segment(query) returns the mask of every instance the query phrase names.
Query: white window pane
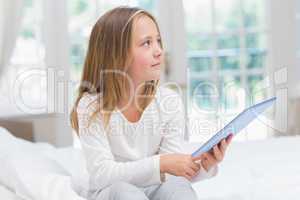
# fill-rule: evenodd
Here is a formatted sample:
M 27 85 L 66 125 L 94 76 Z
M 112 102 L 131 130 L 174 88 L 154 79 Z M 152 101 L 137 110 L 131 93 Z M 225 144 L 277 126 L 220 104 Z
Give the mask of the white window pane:
M 192 109 L 195 110 L 200 110 L 204 112 L 215 112 L 217 109 L 217 105 L 216 105 L 214 100 L 219 98 L 219 91 L 217 85 L 213 82 L 209 80 L 191 79 L 190 80 L 190 90 L 189 95 L 191 103 Z
M 213 38 L 212 34 L 198 33 L 187 32 L 187 46 L 189 50 L 197 51 L 198 50 L 209 50 L 213 48 Z
M 245 107 L 245 92 L 241 91 L 244 90 L 241 85 L 241 78 L 239 75 L 235 76 L 229 75 L 223 75 L 219 78 L 220 104 L 224 114 L 225 115 L 233 113 L 236 113 L 243 110 Z
M 246 64 L 247 68 L 251 69 L 258 68 L 264 68 L 264 67 L 266 64 L 266 54 L 267 54 L 266 50 L 262 49 L 248 49 L 247 51 Z
M 199 73 L 205 71 L 210 71 L 212 68 L 212 56 L 209 56 L 211 55 L 204 52 L 204 53 L 199 52 L 199 53 L 196 54 L 196 53 L 190 55 L 189 60 L 189 64 L 188 62 L 190 72 L 193 73 Z
M 262 89 L 264 88 L 264 84 L 263 77 L 262 75 L 251 75 L 247 77 L 247 84 L 249 89 L 249 93 L 250 99 L 248 100 L 249 102 L 249 104 L 251 104 L 262 101 L 264 99 L 267 97 L 267 91 L 266 89 Z
M 219 70 L 235 70 L 240 68 L 240 56 L 239 50 L 225 50 L 221 51 L 218 51 L 218 62 Z
M 253 48 L 266 49 L 267 47 L 267 37 L 266 33 L 262 32 L 253 32 L 251 33 L 246 33 L 245 37 L 246 43 L 246 48 Z
M 220 49 L 235 49 L 240 48 L 240 36 L 238 32 L 236 33 L 219 33 L 217 36 L 217 48 Z
M 229 30 L 236 30 L 240 28 L 241 26 L 241 15 L 240 4 L 240 0 L 215 0 L 215 5 L 216 25 L 216 31 L 221 32 Z
M 212 30 L 211 7 L 211 0 L 203 0 L 199 1 L 191 0 L 184 0 L 183 2 L 185 14 L 186 28 L 187 32 L 192 33 L 209 32 L 209 34 Z
M 246 28 L 262 28 L 266 27 L 265 6 L 266 1 L 262 0 L 243 0 L 244 18 L 244 24 Z

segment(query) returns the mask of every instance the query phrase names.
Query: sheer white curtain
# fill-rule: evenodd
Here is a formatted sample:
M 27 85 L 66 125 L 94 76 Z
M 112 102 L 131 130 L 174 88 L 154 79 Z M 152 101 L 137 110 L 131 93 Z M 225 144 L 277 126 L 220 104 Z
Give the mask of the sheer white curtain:
M 12 54 L 16 41 L 22 19 L 23 0 L 0 0 L 0 78 L 8 64 Z
M 4 114 L 13 112 L 14 110 L 11 105 L 11 102 L 9 96 L 10 86 L 11 88 L 10 77 L 4 72 L 8 72 L 8 67 L 10 63 L 10 59 L 12 56 L 13 52 L 16 42 L 22 19 L 23 0 L 0 0 L 0 111 L 1 109 L 0 115 L 0 119 Z

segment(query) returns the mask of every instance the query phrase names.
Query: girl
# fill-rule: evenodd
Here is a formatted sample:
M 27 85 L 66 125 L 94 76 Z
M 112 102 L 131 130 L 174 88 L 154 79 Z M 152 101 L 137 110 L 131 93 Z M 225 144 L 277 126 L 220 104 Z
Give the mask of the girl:
M 163 47 L 157 22 L 152 15 L 142 9 L 129 7 L 118 7 L 106 13 L 97 21 L 92 30 L 77 99 L 71 115 L 72 126 L 77 131 L 86 158 L 88 171 L 90 175 L 89 194 L 89 199 L 102 200 L 114 199 L 143 200 L 156 200 L 160 199 L 177 200 L 182 199 L 197 200 L 196 194 L 191 185 L 191 181 L 199 180 L 217 175 L 217 164 L 223 159 L 225 150 L 231 139 L 225 139 L 210 152 L 199 157 L 193 158 L 188 154 L 183 153 L 182 145 L 185 124 L 183 103 L 179 95 L 171 90 L 158 85 L 160 74 L 160 68 L 163 61 Z

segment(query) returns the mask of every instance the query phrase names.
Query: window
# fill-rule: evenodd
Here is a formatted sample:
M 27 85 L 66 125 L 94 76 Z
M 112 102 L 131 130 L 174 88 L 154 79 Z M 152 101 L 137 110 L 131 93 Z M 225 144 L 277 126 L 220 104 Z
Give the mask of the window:
M 268 54 L 266 42 L 267 34 L 265 19 L 265 1 L 259 0 L 205 0 L 197 1 L 187 0 L 182 2 L 184 3 L 188 53 L 188 112 L 191 125 L 190 132 L 190 140 L 193 141 L 205 140 L 246 107 L 260 101 L 265 98 L 267 94 L 262 85 L 265 74 L 266 58 Z M 266 135 L 260 136 L 252 134 L 240 134 L 240 139 L 267 137 Z M 267 133 L 264 128 L 263 124 L 259 124 L 256 130 L 263 130 L 261 134 Z M 205 128 L 205 130 L 192 128 L 196 124 Z M 257 132 L 253 128 L 251 132 Z

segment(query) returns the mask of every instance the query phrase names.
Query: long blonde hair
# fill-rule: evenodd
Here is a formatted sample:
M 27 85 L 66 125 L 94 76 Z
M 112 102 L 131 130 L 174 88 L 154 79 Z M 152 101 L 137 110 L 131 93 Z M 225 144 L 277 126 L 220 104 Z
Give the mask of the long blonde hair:
M 124 76 L 117 73 L 101 73 L 108 70 L 113 70 L 122 72 L 126 72 L 130 56 L 132 37 L 133 21 L 139 16 L 147 16 L 151 18 L 156 25 L 159 33 L 159 27 L 154 17 L 148 12 L 136 7 L 125 7 L 123 6 L 112 9 L 99 18 L 92 30 L 90 38 L 82 75 L 77 98 L 73 107 L 70 117 L 72 128 L 78 133 L 78 126 L 77 107 L 80 100 L 86 92 L 90 94 L 98 94 L 99 97 L 96 102 L 97 108 L 89 120 L 90 122 L 97 114 L 101 114 L 105 127 L 109 124 L 111 113 L 116 107 L 121 98 L 127 97 L 128 82 Z M 143 93 L 144 96 L 153 97 L 156 91 L 158 80 L 146 82 Z M 144 110 L 151 100 L 146 98 L 140 105 Z

